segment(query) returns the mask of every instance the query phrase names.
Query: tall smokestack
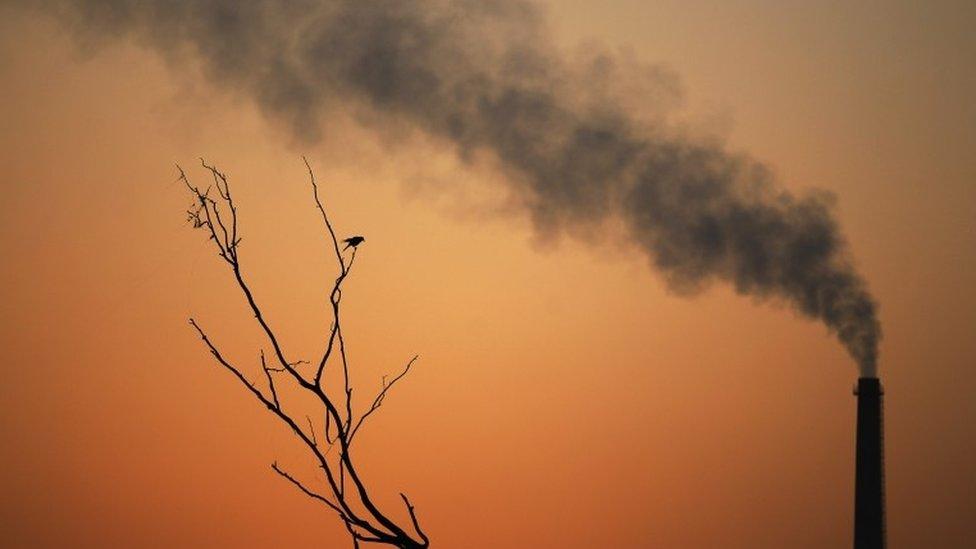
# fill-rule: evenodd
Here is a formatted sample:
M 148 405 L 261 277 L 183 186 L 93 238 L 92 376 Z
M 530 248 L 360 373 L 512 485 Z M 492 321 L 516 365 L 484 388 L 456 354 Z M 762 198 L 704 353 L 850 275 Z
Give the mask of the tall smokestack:
M 855 514 L 854 549 L 884 549 L 886 544 L 885 527 L 884 470 L 883 451 L 883 405 L 882 400 L 883 390 L 877 377 L 860 377 L 855 391 L 857 402 L 855 495 Z

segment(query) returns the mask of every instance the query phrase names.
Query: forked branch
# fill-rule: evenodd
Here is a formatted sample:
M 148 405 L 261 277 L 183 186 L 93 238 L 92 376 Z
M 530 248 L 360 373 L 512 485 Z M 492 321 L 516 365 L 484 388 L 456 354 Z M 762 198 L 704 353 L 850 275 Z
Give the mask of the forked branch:
M 350 449 L 353 438 L 367 419 L 380 408 L 392 387 L 409 372 L 417 357 L 413 357 L 402 371 L 388 382 L 383 378 L 381 389 L 368 408 L 355 421 L 349 363 L 341 323 L 342 285 L 350 273 L 356 257 L 357 246 L 346 256 L 319 193 L 319 187 L 310 164 L 303 157 L 309 176 L 315 205 L 324 222 L 339 271 L 328 294 L 332 317 L 321 358 L 308 379 L 296 368 L 307 361 L 288 359 L 277 335 L 259 306 L 242 272 L 239 251 L 242 240 L 238 228 L 238 211 L 226 174 L 201 159 L 201 164 L 209 173 L 212 183 L 204 189 L 194 185 L 178 165 L 179 177 L 194 198 L 194 203 L 187 211 L 188 220 L 194 228 L 203 230 L 216 249 L 218 255 L 229 267 L 237 284 L 272 350 L 272 365 L 262 349 L 260 353 L 260 368 L 267 381 L 266 392 L 250 381 L 240 368 L 230 362 L 193 318 L 189 321 L 215 360 L 241 383 L 248 392 L 290 429 L 312 454 L 325 475 L 323 492 L 299 480 L 273 462 L 272 469 L 307 496 L 325 505 L 341 519 L 356 548 L 361 543 L 377 543 L 404 549 L 427 548 L 430 540 L 419 525 L 413 505 L 401 493 L 410 521 L 409 528 L 402 527 L 378 508 L 357 471 Z M 320 409 L 311 415 L 305 414 L 307 430 L 284 408 L 282 380 L 290 380 L 297 389 L 312 394 Z M 341 364 L 342 387 L 334 391 L 328 388 L 324 378 L 328 363 L 337 355 Z M 317 436 L 312 416 L 323 418 L 321 436 Z M 285 374 L 281 379 L 274 374 Z M 347 481 L 353 489 L 347 490 Z

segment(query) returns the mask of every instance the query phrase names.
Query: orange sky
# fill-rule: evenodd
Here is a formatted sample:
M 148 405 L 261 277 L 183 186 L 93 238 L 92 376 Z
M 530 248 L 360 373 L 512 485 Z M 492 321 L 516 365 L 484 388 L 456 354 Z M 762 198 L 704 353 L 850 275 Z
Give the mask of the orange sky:
M 348 120 L 332 121 L 324 143 L 301 146 L 245 100 L 211 88 L 188 67 L 177 71 L 132 44 L 79 55 L 62 29 L 41 16 L 3 7 L 0 12 L 0 308 L 0 341 L 3 351 L 0 537 L 7 546 L 345 547 L 349 541 L 336 520 L 269 471 L 275 459 L 308 476 L 315 470 L 290 435 L 213 363 L 185 321 L 192 312 L 234 359 L 254 366 L 261 341 L 225 268 L 182 217 L 190 198 L 175 181 L 174 161 L 202 180 L 194 159 L 204 155 L 230 174 L 240 205 L 244 266 L 259 298 L 295 356 L 313 356 L 327 322 L 324 289 L 333 275 L 299 156 L 309 155 L 341 232 L 368 235 L 348 287 L 344 312 L 356 382 L 367 394 L 415 352 L 422 358 L 362 437 L 357 455 L 378 499 L 392 508 L 400 490 L 409 493 L 436 548 L 842 547 L 851 543 L 853 502 L 854 364 L 823 327 L 778 306 L 755 303 L 718 284 L 693 299 L 672 296 L 642 258 L 620 242 L 540 242 L 518 213 L 489 214 L 500 202 L 485 183 L 497 175 L 465 168 L 439 145 L 419 137 L 390 151 Z M 755 0 L 736 4 L 581 0 L 547 6 L 555 34 L 566 48 L 585 40 L 630 47 L 641 60 L 663 63 L 682 76 L 688 124 L 727 136 L 731 147 L 768 161 L 788 188 L 823 187 L 839 195 L 838 212 L 857 262 L 882 306 L 881 375 L 886 386 L 886 441 L 889 541 L 892 547 L 966 547 L 976 532 L 976 369 L 976 159 L 975 7 L 968 2 L 787 3 Z

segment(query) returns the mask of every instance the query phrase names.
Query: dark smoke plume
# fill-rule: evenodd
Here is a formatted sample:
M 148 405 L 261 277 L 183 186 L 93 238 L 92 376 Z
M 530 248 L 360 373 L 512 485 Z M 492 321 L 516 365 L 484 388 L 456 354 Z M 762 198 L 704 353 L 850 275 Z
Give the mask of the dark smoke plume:
M 618 93 L 633 71 L 620 55 L 597 54 L 581 65 L 558 51 L 548 37 L 542 12 L 526 0 L 198 0 L 175 2 L 160 0 L 75 0 L 49 3 L 63 21 L 87 39 L 127 38 L 154 49 L 171 59 L 199 58 L 209 78 L 220 87 L 248 95 L 271 117 L 289 125 L 301 140 L 316 141 L 325 112 L 341 106 L 371 113 L 375 124 L 408 124 L 453 147 L 463 160 L 490 157 L 539 230 L 548 235 L 617 218 L 674 290 L 695 291 L 714 279 L 729 281 L 739 293 L 786 302 L 804 315 L 821 320 L 841 340 L 866 375 L 874 375 L 880 329 L 874 301 L 851 264 L 828 195 L 812 193 L 798 198 L 778 186 L 762 163 L 726 151 L 720 143 L 681 137 L 658 118 L 636 115 L 635 106 L 654 99 Z M 644 91 L 668 86 L 662 77 Z

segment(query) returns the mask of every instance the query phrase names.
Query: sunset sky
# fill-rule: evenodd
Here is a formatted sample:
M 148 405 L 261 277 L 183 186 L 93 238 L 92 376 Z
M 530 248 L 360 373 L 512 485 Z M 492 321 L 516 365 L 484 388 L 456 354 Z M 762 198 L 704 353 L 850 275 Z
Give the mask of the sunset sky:
M 273 460 L 310 479 L 317 470 L 296 439 L 215 363 L 186 321 L 191 315 L 256 380 L 263 339 L 230 275 L 202 234 L 185 223 L 191 196 L 177 180 L 176 163 L 203 184 L 202 156 L 227 173 L 239 204 L 242 267 L 257 297 L 294 357 L 315 359 L 329 325 L 327 292 L 335 271 L 301 158 L 308 157 L 340 235 L 366 235 L 344 295 L 343 321 L 360 405 L 415 353 L 421 357 L 356 443 L 362 474 L 382 506 L 400 514 L 399 491 L 408 493 L 436 549 L 849 547 L 852 539 L 856 364 L 828 329 L 778 302 L 742 296 L 720 279 L 689 295 L 674 290 L 614 222 L 542 233 L 506 191 L 509 173 L 489 162 L 471 161 L 420 128 L 334 103 L 309 123 L 321 132 L 309 137 L 256 103 L 251 94 L 212 77 L 194 55 L 166 56 L 144 41 L 79 32 L 44 11 L 0 1 L 0 347 L 5 352 L 0 419 L 0 540 L 9 547 L 349 547 L 341 522 L 270 471 Z M 539 5 L 552 45 L 565 55 L 601 50 L 650 68 L 668 86 L 626 99 L 638 117 L 663 111 L 683 133 L 765 162 L 780 185 L 797 193 L 821 188 L 836 195 L 836 214 L 855 266 L 881 307 L 880 376 L 884 385 L 888 541 L 892 548 L 969 547 L 976 532 L 976 104 L 976 3 L 964 0 L 847 2 L 550 0 Z

